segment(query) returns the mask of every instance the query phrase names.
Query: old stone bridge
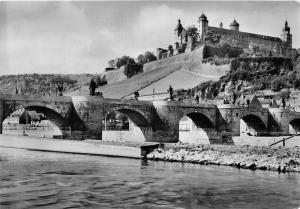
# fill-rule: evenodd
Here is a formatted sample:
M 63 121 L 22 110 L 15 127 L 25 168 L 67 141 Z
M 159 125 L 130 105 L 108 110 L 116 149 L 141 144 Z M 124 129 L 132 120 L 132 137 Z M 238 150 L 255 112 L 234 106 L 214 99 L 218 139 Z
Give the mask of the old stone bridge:
M 106 99 L 98 97 L 86 97 L 80 96 L 68 97 L 64 96 L 60 97 L 18 95 L 2 94 L 0 97 L 0 118 L 1 122 L 16 110 L 23 108 L 36 111 L 44 114 L 61 129 L 64 138 L 87 138 L 102 139 L 102 123 L 105 116 L 116 111 L 124 114 L 129 117 L 134 124 L 139 127 L 144 135 L 146 141 L 167 142 L 177 142 L 179 138 L 179 122 L 184 116 L 188 116 L 199 127 L 208 132 L 213 131 L 218 134 L 211 138 L 216 144 L 221 141 L 230 139 L 231 136 L 236 136 L 240 135 L 240 127 L 241 119 L 259 134 L 267 135 L 278 134 L 285 135 L 289 134 L 289 124 L 296 130 L 300 130 L 300 113 L 283 108 L 264 108 L 259 104 L 251 104 L 247 107 L 234 105 L 196 104 L 186 104 L 178 102 L 156 101 L 144 101 L 126 100 Z M 2 134 L 2 125 L 0 130 Z

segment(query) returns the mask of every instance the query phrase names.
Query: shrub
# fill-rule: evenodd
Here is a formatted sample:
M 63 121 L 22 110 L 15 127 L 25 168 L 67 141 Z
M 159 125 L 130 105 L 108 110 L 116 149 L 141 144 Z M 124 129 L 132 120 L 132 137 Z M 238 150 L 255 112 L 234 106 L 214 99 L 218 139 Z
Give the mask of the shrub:
M 124 68 L 124 74 L 129 78 L 139 73 L 143 72 L 143 66 L 139 64 L 126 64 Z
M 64 84 L 62 83 L 72 84 L 70 85 L 77 83 L 77 80 L 72 80 L 69 76 L 65 76 L 57 75 L 59 76 L 52 77 L 51 82 L 55 84 Z
M 135 63 L 134 59 L 128 56 L 122 56 L 121 58 L 117 58 L 116 61 L 115 65 L 116 65 L 117 68 L 119 68 L 128 64 L 135 64 Z
M 188 26 L 185 31 L 185 33 L 184 31 L 185 35 L 189 36 L 196 37 L 198 36 L 198 32 L 196 27 L 194 26 Z
M 152 52 L 146 51 L 145 54 L 140 54 L 137 58 L 137 63 L 142 65 L 149 62 L 154 61 L 157 59 L 156 57 Z
M 107 84 L 107 80 L 105 75 L 98 75 L 96 78 L 96 82 L 97 86 L 102 86 Z
M 294 82 L 294 88 L 300 90 L 300 79 L 295 79 Z
M 215 45 L 220 43 L 221 35 L 213 32 L 211 31 L 206 31 L 203 38 L 204 42 L 208 44 L 212 44 Z
M 285 87 L 285 78 L 283 77 L 276 77 L 275 79 L 271 81 L 271 89 L 274 91 L 278 91 Z

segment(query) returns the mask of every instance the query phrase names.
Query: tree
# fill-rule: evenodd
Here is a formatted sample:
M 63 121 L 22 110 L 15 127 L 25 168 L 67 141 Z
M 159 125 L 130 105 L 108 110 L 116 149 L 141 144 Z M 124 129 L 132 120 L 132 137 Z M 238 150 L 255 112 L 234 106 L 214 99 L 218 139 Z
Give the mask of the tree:
M 198 36 L 198 32 L 196 27 L 194 26 L 188 26 L 185 31 L 185 33 L 187 36 L 196 37 Z
M 139 73 L 143 72 L 143 65 L 139 64 L 126 64 L 124 68 L 124 74 L 129 78 Z
M 274 91 L 278 91 L 285 87 L 285 79 L 281 77 L 276 77 L 275 79 L 271 81 L 271 89 Z
M 110 68 L 115 68 L 116 66 L 116 61 L 112 59 L 113 60 L 108 61 L 108 64 Z
M 156 60 L 156 56 L 154 56 L 154 54 L 152 52 L 146 51 L 144 55 L 144 58 L 146 62 L 156 61 L 154 60 Z
M 100 74 L 100 76 L 99 74 L 96 78 L 96 82 L 97 86 L 102 86 L 107 84 L 107 80 L 105 75 Z
M 140 64 L 144 64 L 144 61 L 145 59 L 143 54 L 140 54 L 137 58 L 137 63 Z
M 72 85 L 78 82 L 76 81 L 78 80 L 74 80 L 72 79 L 68 76 L 64 76 L 58 75 L 59 76 L 52 77 L 51 82 L 52 83 L 56 84 L 60 84 L 63 85 L 61 84 L 66 83 Z
M 119 68 L 128 64 L 135 64 L 135 63 L 134 59 L 128 56 L 122 56 L 121 58 L 117 58 L 116 63 L 116 67 Z
M 156 56 L 154 56 L 154 54 L 152 52 L 146 51 L 145 54 L 140 54 L 137 58 L 137 63 L 142 65 L 149 62 L 154 61 L 156 60 Z
M 219 42 L 220 44 L 221 35 L 213 32 L 209 30 L 205 32 L 203 38 L 204 42 L 206 43 L 210 43 L 214 45 L 218 44 Z

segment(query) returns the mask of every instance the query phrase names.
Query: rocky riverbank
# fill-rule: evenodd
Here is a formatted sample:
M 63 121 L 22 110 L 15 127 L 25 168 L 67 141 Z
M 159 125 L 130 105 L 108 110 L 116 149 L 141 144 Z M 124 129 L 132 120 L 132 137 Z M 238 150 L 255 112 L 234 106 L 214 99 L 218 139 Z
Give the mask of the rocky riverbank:
M 195 145 L 176 144 L 172 145 L 165 145 L 164 148 L 159 148 L 147 155 L 147 159 L 154 160 L 169 161 L 194 163 L 233 166 L 238 168 L 267 170 L 271 170 L 281 172 L 300 172 L 300 147 L 287 148 L 281 147 L 269 147 L 247 146 L 223 145 Z

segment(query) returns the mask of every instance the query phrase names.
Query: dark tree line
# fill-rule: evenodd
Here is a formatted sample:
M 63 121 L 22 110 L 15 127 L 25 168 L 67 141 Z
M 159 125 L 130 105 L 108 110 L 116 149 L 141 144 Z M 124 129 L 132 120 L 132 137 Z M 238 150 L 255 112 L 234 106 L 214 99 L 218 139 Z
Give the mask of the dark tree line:
M 156 59 L 156 56 L 151 52 L 147 51 L 143 54 L 141 54 L 137 57 L 136 61 L 133 57 L 127 56 L 126 55 L 119 58 L 113 59 L 109 61 L 108 62 L 109 68 L 106 69 L 109 70 L 119 69 L 119 68 L 124 66 L 124 73 L 128 78 L 140 73 L 143 72 L 143 65 L 146 63 L 157 60 Z

